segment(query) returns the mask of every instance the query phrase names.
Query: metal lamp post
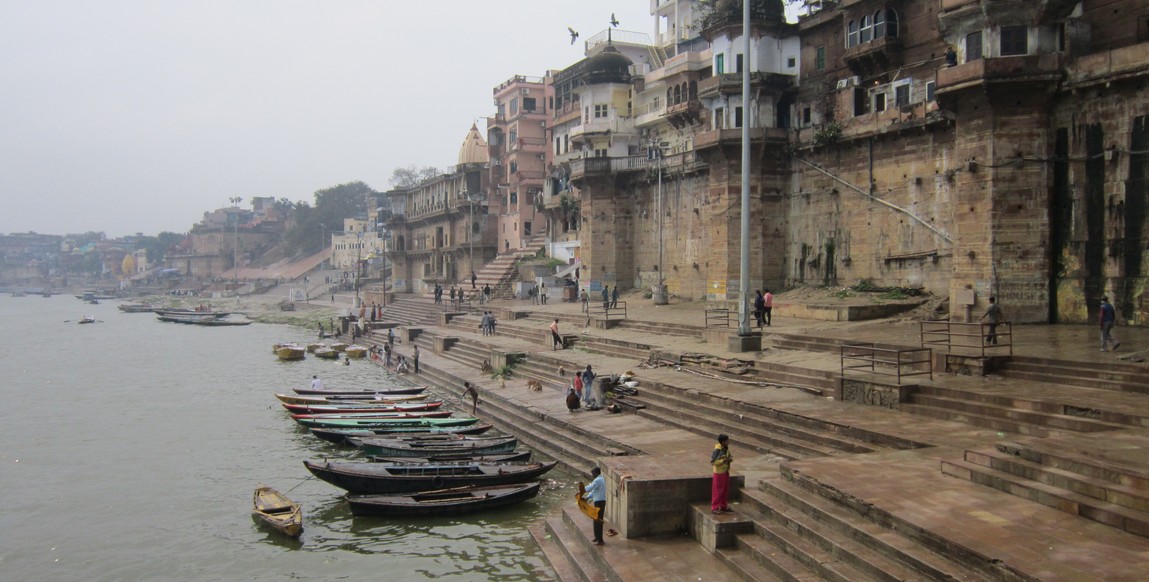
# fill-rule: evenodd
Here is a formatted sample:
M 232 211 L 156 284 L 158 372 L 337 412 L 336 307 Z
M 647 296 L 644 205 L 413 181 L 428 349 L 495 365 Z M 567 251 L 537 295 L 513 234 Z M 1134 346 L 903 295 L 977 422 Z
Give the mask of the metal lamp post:
M 354 304 L 357 309 L 360 305 L 360 276 L 362 269 L 361 259 L 363 242 L 363 233 L 362 231 L 357 234 L 358 245 L 357 243 L 357 252 L 355 286 L 355 302 Z
M 234 222 L 233 259 L 233 287 L 238 301 L 239 297 L 238 286 L 238 230 L 239 214 L 233 214 Z M 229 200 L 237 209 L 243 198 L 241 197 L 230 197 Z
M 658 230 L 658 260 L 657 264 L 658 282 L 652 296 L 655 305 L 665 305 L 667 301 L 663 269 L 663 218 L 662 189 L 663 155 L 660 144 L 652 141 L 648 154 L 649 159 L 656 160 L 657 168 L 657 201 L 656 206 Z

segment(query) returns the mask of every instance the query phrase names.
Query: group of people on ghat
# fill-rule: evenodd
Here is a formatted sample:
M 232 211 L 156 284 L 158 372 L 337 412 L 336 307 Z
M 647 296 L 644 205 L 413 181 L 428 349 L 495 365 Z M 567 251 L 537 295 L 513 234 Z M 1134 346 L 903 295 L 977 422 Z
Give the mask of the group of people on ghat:
M 495 336 L 497 321 L 495 315 L 489 311 L 484 311 L 480 323 L 480 329 L 483 336 Z
M 757 324 L 758 329 L 764 326 L 771 326 L 772 311 L 774 296 L 770 289 L 765 289 L 765 293 L 761 290 L 757 290 L 753 305 L 753 311 Z
M 565 396 L 565 402 L 569 410 L 573 412 L 583 406 L 589 409 L 593 410 L 598 408 L 598 404 L 593 391 L 593 384 L 596 376 L 591 365 L 587 365 L 585 369 L 574 373 L 572 379 L 571 383 L 568 387 Z

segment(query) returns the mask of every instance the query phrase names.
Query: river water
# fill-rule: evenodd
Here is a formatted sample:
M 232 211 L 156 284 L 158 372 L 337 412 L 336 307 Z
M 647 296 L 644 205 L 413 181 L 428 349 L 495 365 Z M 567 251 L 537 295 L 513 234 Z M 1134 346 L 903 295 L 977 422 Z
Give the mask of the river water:
M 275 324 L 212 328 L 159 322 L 153 314 L 121 314 L 112 300 L 88 306 L 69 294 L 48 298 L 0 296 L 0 373 L 3 408 L 0 428 L 0 580 L 100 581 L 105 580 L 554 580 L 554 576 L 525 528 L 569 499 L 571 476 L 551 472 L 552 483 L 534 500 L 493 512 L 450 518 L 353 518 L 339 489 L 311 477 L 301 462 L 308 458 L 354 458 L 356 453 L 313 438 L 289 418 L 272 394 L 307 384 L 314 373 L 330 388 L 357 388 L 394 383 L 382 369 L 362 361 L 345 366 L 317 358 L 280 363 L 270 350 L 273 342 L 313 340 L 310 331 Z M 273 486 L 304 505 L 305 527 L 301 541 L 289 541 L 256 525 L 250 517 L 252 491 L 260 483 Z M 84 314 L 97 316 L 96 324 L 76 325 Z

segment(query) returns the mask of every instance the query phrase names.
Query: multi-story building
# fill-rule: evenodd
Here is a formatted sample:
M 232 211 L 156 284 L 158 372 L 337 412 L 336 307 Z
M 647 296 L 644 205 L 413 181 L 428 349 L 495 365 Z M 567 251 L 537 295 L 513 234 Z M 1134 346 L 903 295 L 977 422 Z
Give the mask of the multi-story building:
M 387 193 L 390 204 L 390 215 L 384 222 L 390 233 L 386 255 L 392 268 L 392 289 L 397 292 L 426 292 L 436 284 L 450 285 L 469 278 L 471 270 L 478 269 L 486 262 L 494 259 L 498 251 L 499 237 L 498 227 L 502 198 L 488 183 L 488 146 L 474 125 L 461 146 L 457 165 L 447 173 L 425 181 L 412 188 L 394 190 Z
M 1095 317 L 1101 295 L 1112 297 L 1123 320 L 1143 325 L 1149 318 L 1149 302 L 1144 297 L 1149 199 L 1149 95 L 1141 89 L 1149 73 L 1149 5 L 1107 2 L 955 0 L 920 2 L 870 0 L 829 3 L 801 20 L 803 80 L 797 99 L 791 206 L 786 228 L 789 283 L 871 280 L 878 284 L 921 287 L 950 298 L 951 313 L 958 317 L 980 314 L 991 295 L 1014 321 L 1085 322 Z
M 515 75 L 493 89 L 496 112 L 487 122 L 490 180 L 491 187 L 499 198 L 498 233 L 502 240 L 502 250 L 522 248 L 535 231 L 543 228 L 541 211 L 544 174 L 547 157 L 547 105 L 551 100 L 550 86 L 541 78 Z
M 375 223 L 367 218 L 345 218 L 343 231 L 332 235 L 332 245 L 331 268 L 349 272 L 351 277 L 356 277 L 356 268 L 358 264 L 358 277 L 364 277 L 368 276 L 367 267 L 369 262 L 382 256 L 384 248 L 382 233 L 376 229 Z

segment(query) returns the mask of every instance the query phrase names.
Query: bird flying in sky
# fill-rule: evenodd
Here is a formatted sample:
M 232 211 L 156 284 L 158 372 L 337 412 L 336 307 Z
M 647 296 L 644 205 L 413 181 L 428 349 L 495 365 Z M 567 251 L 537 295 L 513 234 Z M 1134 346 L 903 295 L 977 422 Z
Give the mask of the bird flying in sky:
M 616 18 L 614 13 L 611 14 L 610 24 L 614 27 L 618 27 L 620 23 L 619 22 Z
M 570 34 L 571 38 L 571 45 L 573 45 L 576 41 L 579 35 L 579 33 L 573 29 L 574 28 L 568 26 L 568 30 Z

